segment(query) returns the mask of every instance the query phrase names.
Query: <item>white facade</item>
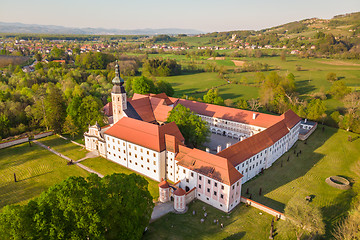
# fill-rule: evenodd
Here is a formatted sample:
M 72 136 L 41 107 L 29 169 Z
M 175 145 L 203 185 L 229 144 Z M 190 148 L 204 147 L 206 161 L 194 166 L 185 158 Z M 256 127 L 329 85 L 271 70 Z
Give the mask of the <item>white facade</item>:
M 165 178 L 165 151 L 159 152 L 144 147 L 130 142 L 125 141 L 121 139 L 105 134 L 107 153 L 106 155 L 107 159 L 111 160 L 121 165 L 144 175 L 157 181 L 161 181 L 162 178 Z
M 126 92 L 124 93 L 111 93 L 112 101 L 113 119 L 114 124 L 124 116 L 124 112 L 123 111 L 127 109 L 127 99 Z

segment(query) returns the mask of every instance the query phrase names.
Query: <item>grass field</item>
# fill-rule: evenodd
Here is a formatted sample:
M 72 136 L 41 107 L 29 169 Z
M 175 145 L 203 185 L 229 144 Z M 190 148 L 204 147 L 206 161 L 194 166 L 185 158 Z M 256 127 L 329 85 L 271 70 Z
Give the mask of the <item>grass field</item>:
M 224 60 L 205 60 L 197 61 L 197 64 L 215 63 L 219 66 L 224 66 L 227 71 L 226 75 L 230 81 L 239 80 L 246 76 L 247 83 L 238 85 L 236 84 L 231 84 L 224 86 L 218 88 L 220 95 L 225 99 L 229 98 L 235 100 L 241 97 L 247 100 L 259 97 L 259 87 L 253 83 L 256 73 L 252 72 L 246 73 L 234 73 L 234 69 L 237 68 L 231 60 L 237 60 L 259 62 L 269 64 L 271 71 L 278 71 L 282 76 L 292 72 L 295 76 L 297 91 L 303 99 L 311 99 L 311 94 L 321 91 L 328 91 L 331 87 L 332 83 L 325 79 L 327 74 L 331 72 L 336 73 L 338 78 L 344 81 L 346 85 L 354 90 L 360 90 L 360 61 L 352 60 L 313 59 L 302 59 L 292 56 L 288 56 L 286 61 L 281 61 L 280 57 L 244 58 L 230 58 L 228 57 Z M 202 72 L 202 73 L 187 74 L 167 77 L 159 77 L 156 79 L 163 79 L 171 83 L 175 91 L 175 96 L 180 97 L 186 95 L 197 97 L 202 97 L 208 89 L 226 84 L 226 81 L 219 78 L 217 73 Z M 325 102 L 329 113 L 343 107 L 343 103 L 338 100 L 329 98 Z M 187 61 L 185 56 L 166 54 L 155 54 L 151 57 L 162 56 L 165 58 L 173 58 L 182 61 L 186 61 L 183 64 Z M 301 71 L 297 71 L 297 67 L 301 67 Z M 265 77 L 270 72 L 264 72 Z
M 199 239 L 224 239 L 228 240 L 247 239 L 268 239 L 270 230 L 270 225 L 272 220 L 272 216 L 261 212 L 253 207 L 246 207 L 242 204 L 229 214 L 225 213 L 210 206 L 200 201 L 196 201 L 188 205 L 189 207 L 187 213 L 179 215 L 174 213 L 170 213 L 150 224 L 148 230 L 144 235 L 143 239 L 167 239 L 176 240 Z M 206 220 L 201 224 L 200 219 L 204 217 L 203 205 L 205 206 L 207 214 Z M 222 222 L 224 226 L 222 230 L 220 226 Z M 217 219 L 219 224 L 212 222 Z M 196 212 L 195 216 L 191 213 L 194 211 Z
M 298 141 L 296 151 L 301 153 L 297 158 L 292 149 L 281 157 L 273 166 L 264 172 L 265 173 L 246 183 L 242 187 L 242 196 L 249 197 L 246 193 L 248 187 L 253 200 L 283 212 L 285 205 L 291 198 L 296 197 L 305 198 L 306 196 L 313 195 L 313 204 L 317 205 L 321 210 L 328 230 L 332 228 L 337 221 L 347 214 L 352 202 L 359 198 L 360 188 L 359 184 L 360 180 L 360 175 L 359 168 L 355 168 L 360 162 L 360 142 L 359 135 L 354 134 L 341 130 L 325 127 L 325 132 L 321 131 L 321 125 L 308 140 L 306 145 L 304 142 Z M 330 187 L 325 181 L 326 178 L 333 175 L 340 175 L 345 177 L 354 183 L 352 189 L 345 191 Z M 349 134 L 356 140 L 352 142 L 347 141 Z M 262 190 L 262 196 L 258 195 L 260 187 Z M 289 163 L 286 159 L 290 157 Z
M 46 190 L 51 186 L 71 176 L 87 176 L 89 173 L 74 165 L 70 166 L 66 165 L 67 161 L 46 150 L 35 144 L 33 144 L 30 148 L 27 142 L 23 144 L 0 150 L 0 208 L 9 204 L 20 204 L 25 203 L 29 200 L 37 196 L 42 192 Z M 16 175 L 18 182 L 14 183 L 14 172 Z
M 104 175 L 108 175 L 114 173 L 121 173 L 128 174 L 135 173 L 135 172 L 118 164 L 103 158 L 104 157 L 99 157 L 95 158 L 87 159 L 83 161 L 80 162 L 84 165 Z M 145 179 L 149 182 L 148 189 L 151 194 L 154 197 L 152 198 L 157 200 L 159 196 L 159 193 L 158 182 L 155 181 L 149 178 L 144 176 Z
M 86 156 L 87 151 L 83 148 L 82 147 L 77 145 L 70 142 L 70 140 L 65 140 L 56 135 L 54 135 L 47 137 L 39 140 L 39 141 L 48 146 L 68 157 L 76 161 Z

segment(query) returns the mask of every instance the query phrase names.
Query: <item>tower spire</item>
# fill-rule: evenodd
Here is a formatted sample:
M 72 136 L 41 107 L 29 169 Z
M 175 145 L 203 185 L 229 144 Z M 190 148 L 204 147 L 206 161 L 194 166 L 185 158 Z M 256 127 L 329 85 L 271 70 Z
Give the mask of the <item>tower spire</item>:
M 120 85 L 121 87 L 124 83 L 124 81 L 121 77 L 120 74 L 120 70 L 117 59 L 116 61 L 115 70 L 115 76 L 113 80 L 112 79 L 112 83 L 115 85 Z

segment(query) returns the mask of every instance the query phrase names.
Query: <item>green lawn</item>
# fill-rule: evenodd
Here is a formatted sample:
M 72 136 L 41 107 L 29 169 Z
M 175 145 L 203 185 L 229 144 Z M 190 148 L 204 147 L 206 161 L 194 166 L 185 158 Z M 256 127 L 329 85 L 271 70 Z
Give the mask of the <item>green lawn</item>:
M 114 173 L 121 173 L 128 174 L 135 173 L 135 172 L 116 163 L 108 160 L 102 157 L 99 157 L 95 158 L 87 159 L 81 162 L 84 165 L 104 175 L 108 175 Z M 149 178 L 144 176 L 145 179 L 149 182 L 148 189 L 151 194 L 153 198 L 157 200 L 159 196 L 159 193 L 158 182 L 155 181 Z
M 269 235 L 271 222 L 273 217 L 254 208 L 245 206 L 243 203 L 237 207 L 229 214 L 225 213 L 210 206 L 200 201 L 196 200 L 190 204 L 187 213 L 181 214 L 170 213 L 150 224 L 148 230 L 144 235 L 143 239 L 167 239 L 176 240 L 199 239 L 218 239 L 235 240 L 240 239 L 244 240 L 249 239 L 268 239 Z M 200 219 L 204 217 L 203 205 L 206 207 L 207 216 L 205 222 L 201 224 Z M 219 225 L 213 222 L 216 218 L 219 221 Z M 221 223 L 225 224 L 222 230 L 220 226 Z M 195 217 L 192 213 L 194 209 L 196 213 Z
M 261 175 L 246 183 L 242 187 L 242 196 L 249 197 L 246 193 L 247 187 L 252 195 L 252 199 L 282 212 L 286 203 L 293 197 L 298 197 L 305 198 L 306 196 L 313 195 L 313 204 L 317 205 L 322 211 L 327 228 L 327 235 L 337 221 L 343 217 L 349 209 L 352 202 L 359 198 L 357 196 L 360 192 L 360 174 L 354 166 L 360 162 L 360 142 L 359 135 L 328 127 L 325 127 L 325 132 L 321 131 L 322 126 L 320 125 L 313 135 L 308 139 L 306 144 L 298 140 L 296 151 L 301 153 L 297 158 L 292 149 L 278 160 L 267 170 Z M 325 183 L 325 179 L 333 175 L 341 175 L 354 182 L 352 189 L 345 191 L 333 188 Z M 347 141 L 349 135 L 353 136 L 356 140 L 352 142 Z M 260 187 L 262 190 L 262 196 L 258 195 Z M 289 163 L 286 159 L 290 157 Z
M 9 204 L 20 204 L 25 203 L 29 200 L 37 196 L 42 192 L 46 190 L 51 186 L 71 176 L 87 176 L 88 173 L 75 165 L 67 166 L 67 161 L 59 157 L 34 143 L 31 148 L 27 142 L 23 144 L 0 150 L 0 208 Z M 14 174 L 15 172 L 18 182 L 14 183 Z
M 47 137 L 39 140 L 39 141 L 48 146 L 68 157 L 76 161 L 86 156 L 87 151 L 83 148 L 82 147 L 77 145 L 70 142 L 70 140 L 65 140 L 56 135 L 54 135 Z
M 205 72 L 204 73 L 200 73 L 180 75 L 176 76 L 164 77 L 157 77 L 158 80 L 163 79 L 171 83 L 175 91 L 175 97 L 181 97 L 184 95 L 188 95 L 192 94 L 197 91 L 205 91 L 213 87 L 225 84 L 227 82 L 219 78 L 217 73 Z

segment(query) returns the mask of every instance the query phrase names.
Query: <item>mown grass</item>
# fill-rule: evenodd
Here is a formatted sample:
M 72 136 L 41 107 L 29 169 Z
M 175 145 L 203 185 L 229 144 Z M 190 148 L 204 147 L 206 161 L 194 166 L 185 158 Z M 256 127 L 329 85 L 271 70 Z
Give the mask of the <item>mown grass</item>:
M 43 148 L 33 143 L 31 148 L 27 142 L 23 144 L 0 150 L 0 208 L 10 204 L 22 204 L 33 198 L 38 196 L 42 192 L 46 190 L 51 186 L 71 176 L 82 176 L 86 177 L 88 173 L 82 169 L 74 165 L 68 166 L 67 161 L 63 159 Z M 16 174 L 17 182 L 14 182 L 14 173 Z
M 347 132 L 342 130 L 326 127 L 324 133 L 322 129 L 321 125 L 306 142 L 299 141 L 296 145 L 295 152 L 298 153 L 301 149 L 301 153 L 297 158 L 294 152 L 294 148 L 277 160 L 272 167 L 267 170 L 261 175 L 243 185 L 242 190 L 242 195 L 248 198 L 251 193 L 252 199 L 282 212 L 286 204 L 294 197 L 299 197 L 304 199 L 307 196 L 313 196 L 313 203 L 321 209 L 327 228 L 327 236 L 329 237 L 330 231 L 338 220 L 345 216 L 351 205 L 357 199 L 360 192 L 360 171 L 355 167 L 360 161 L 360 142 L 359 135 Z M 352 189 L 345 191 L 334 188 L 325 183 L 325 179 L 333 175 L 340 175 L 345 177 L 354 183 Z M 352 142 L 347 141 L 349 135 L 356 139 Z M 258 195 L 260 188 L 262 189 L 262 196 Z M 249 188 L 249 194 L 245 193 Z
M 51 146 L 50 147 L 75 161 L 80 159 L 86 156 L 87 151 L 82 147 L 72 143 L 71 142 L 70 140 L 65 140 L 56 135 L 54 135 L 47 137 L 39 140 L 39 141 L 47 146 Z
M 229 214 L 223 212 L 214 208 L 207 204 L 197 200 L 195 202 L 188 204 L 189 210 L 184 214 L 180 214 L 170 213 L 157 220 L 149 225 L 148 230 L 144 235 L 142 239 L 167 239 L 176 240 L 199 239 L 225 239 L 229 240 L 242 239 L 268 239 L 269 237 L 271 222 L 273 217 L 258 210 L 251 207 L 246 207 L 242 203 Z M 203 208 L 204 206 L 206 209 L 207 217 L 205 218 Z M 203 217 L 205 219 L 204 223 L 199 222 Z M 218 224 L 213 222 L 218 219 Z M 225 226 L 222 230 L 221 223 Z M 196 215 L 193 215 L 193 211 L 195 211 Z
M 102 157 L 99 157 L 95 158 L 87 159 L 83 161 L 80 162 L 84 165 L 104 175 L 109 175 L 113 173 L 121 173 L 128 174 L 135 173 L 135 172 L 116 163 L 108 160 Z M 159 193 L 158 182 L 155 181 L 149 178 L 144 176 L 145 179 L 149 182 L 148 189 L 153 198 L 157 200 L 159 196 Z

